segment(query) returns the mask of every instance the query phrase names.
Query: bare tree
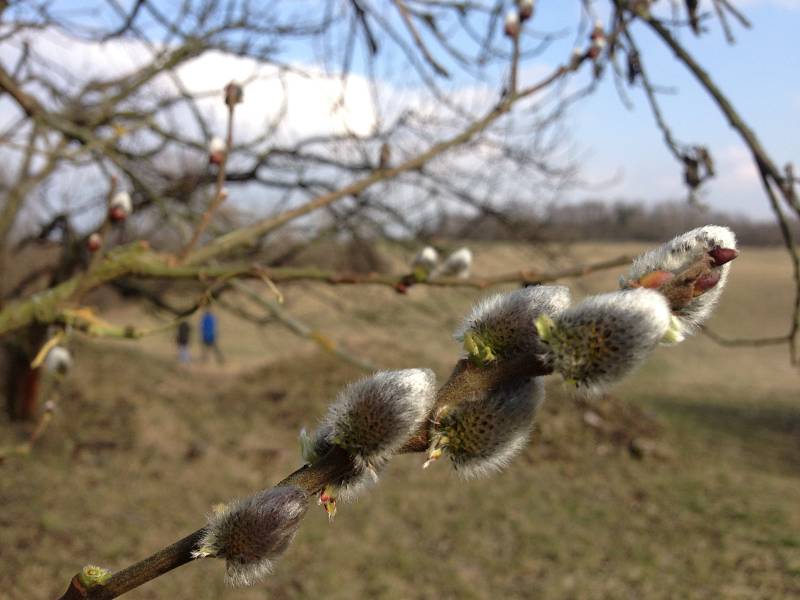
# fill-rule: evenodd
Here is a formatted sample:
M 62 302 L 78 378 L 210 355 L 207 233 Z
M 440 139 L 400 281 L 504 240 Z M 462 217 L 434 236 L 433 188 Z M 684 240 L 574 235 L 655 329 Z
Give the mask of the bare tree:
M 583 1 L 578 47 L 547 74 L 530 79 L 524 67 L 563 33 L 537 31 L 534 3 L 435 1 L 269 3 L 186 1 L 175 15 L 151 0 L 137 0 L 125 9 L 113 0 L 95 3 L 96 11 L 70 11 L 55 1 L 0 2 L 0 38 L 9 50 L 0 61 L 0 89 L 9 111 L 0 138 L 9 166 L 3 176 L 5 200 L 0 210 L 0 258 L 2 269 L 0 328 L 8 356 L 7 393 L 9 413 L 18 419 L 35 417 L 41 357 L 67 328 L 91 335 L 136 338 L 146 332 L 137 327 L 110 324 L 85 306 L 86 294 L 104 285 L 117 285 L 185 318 L 211 297 L 241 286 L 241 279 L 256 278 L 275 283 L 314 279 L 337 285 L 389 284 L 402 293 L 411 285 L 486 286 L 504 282 L 539 283 L 625 263 L 626 259 L 549 273 L 514 273 L 482 278 L 432 277 L 430 271 L 392 275 L 347 273 L 265 264 L 262 258 L 280 230 L 301 223 L 307 230 L 298 244 L 330 232 L 424 240 L 424 219 L 459 205 L 515 228 L 504 201 L 528 202 L 558 191 L 575 178 L 577 164 L 567 155 L 559 124 L 569 106 L 591 94 L 603 77 L 644 89 L 666 144 L 684 167 L 685 182 L 692 192 L 716 173 L 712 156 L 703 142 L 678 143 L 664 118 L 636 36 L 650 29 L 695 77 L 749 147 L 793 261 L 797 295 L 789 331 L 776 342 L 789 344 L 793 361 L 800 320 L 800 263 L 786 212 L 800 216 L 792 168 L 780 168 L 711 77 L 677 39 L 675 31 L 687 27 L 700 36 L 708 19 L 717 16 L 730 37 L 730 20 L 748 23 L 727 0 L 713 0 L 714 16 L 687 1 L 684 14 L 668 17 L 655 1 L 609 0 L 607 23 L 594 21 L 599 2 Z M 491 329 L 464 333 L 467 354 L 423 412 L 439 425 L 442 409 L 469 395 L 492 397 L 499 390 L 528 395 L 531 379 L 556 370 L 572 379 L 560 333 L 575 325 L 555 310 L 536 326 L 540 338 L 556 348 L 545 358 L 504 358 Z M 735 256 L 732 243 L 716 241 L 677 267 L 652 263 L 628 282 L 629 286 L 659 289 L 646 304 L 648 350 L 668 333 L 670 317 L 723 282 L 718 271 Z M 199 545 L 205 528 L 111 578 L 97 573 L 75 578 L 64 597 L 112 598 L 187 561 L 207 555 L 225 556 L 225 550 L 211 545 L 205 555 Z M 327 488 L 373 467 L 371 459 L 331 443 L 281 483 L 328 502 Z M 302 103 L 305 81 L 334 83 L 330 126 L 299 136 L 286 129 L 294 106 Z M 188 86 L 187 73 L 201 57 L 243 61 L 252 71 L 220 89 Z M 115 47 L 130 54 L 129 67 L 86 72 L 57 54 Z M 195 303 L 177 307 L 139 283 L 143 279 L 202 282 L 208 289 Z M 393 438 L 392 451 L 437 451 L 447 447 L 446 432 L 423 428 L 416 421 Z M 257 130 L 236 128 L 252 89 L 265 84 L 277 96 Z M 59 244 L 52 262 L 11 279 L 6 276 L 23 247 L 55 241 Z M 295 519 L 275 512 L 270 493 L 231 511 L 237 519 L 257 505 L 276 517 L 270 531 L 289 531 Z M 348 89 L 364 85 L 372 101 L 359 107 L 360 125 L 348 118 Z M 225 207 L 242 206 L 245 199 L 258 204 L 258 216 L 244 222 Z M 387 85 L 384 74 L 396 68 L 415 84 L 399 90 Z M 297 65 L 308 48 L 318 48 L 321 59 L 312 67 Z M 79 192 L 54 203 L 69 181 L 80 181 Z M 302 335 L 303 329 L 272 306 L 271 314 Z M 211 118 L 210 101 L 226 108 L 225 120 Z M 612 312 L 627 302 L 617 297 L 606 308 Z M 633 352 L 627 368 L 647 352 Z M 284 548 L 289 535 L 273 541 Z M 585 346 L 595 343 L 581 330 Z

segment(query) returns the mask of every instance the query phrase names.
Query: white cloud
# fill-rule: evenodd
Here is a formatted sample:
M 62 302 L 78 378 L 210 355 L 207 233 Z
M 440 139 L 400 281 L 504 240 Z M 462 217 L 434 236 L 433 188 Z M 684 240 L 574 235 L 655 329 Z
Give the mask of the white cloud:
M 176 72 L 189 92 L 197 93 L 219 91 L 218 95 L 202 98 L 198 102 L 201 111 L 219 128 L 224 128 L 226 109 L 222 101 L 222 88 L 231 81 L 247 82 L 245 89 L 245 102 L 236 109 L 237 139 L 245 140 L 258 137 L 279 113 L 285 101 L 287 110 L 277 134 L 283 141 L 315 135 L 352 133 L 361 136 L 369 134 L 375 126 L 376 117 L 368 81 L 357 75 L 350 75 L 345 81 L 328 75 L 313 65 L 297 65 L 295 72 L 280 70 L 276 67 L 260 65 L 256 60 L 215 52 L 207 52 L 181 66 Z M 95 78 L 121 77 L 147 64 L 154 52 L 141 42 L 116 39 L 105 43 L 81 41 L 51 30 L 27 33 L 26 38 L 37 55 L 50 63 L 54 77 L 63 72 L 77 86 Z M 13 64 L 21 49 L 7 43 L 0 52 L 0 58 L 7 64 Z M 174 85 L 168 77 L 160 76 L 155 83 L 155 92 L 174 93 Z M 180 127 L 192 121 L 188 112 L 179 110 L 171 113 L 173 126 Z
M 313 135 L 354 133 L 357 137 L 371 134 L 376 122 L 376 116 L 367 79 L 351 74 L 346 81 L 326 75 L 314 67 L 303 67 L 301 72 L 282 72 L 274 66 L 262 66 L 252 59 L 231 56 L 216 52 L 208 52 L 181 67 L 177 73 L 189 92 L 221 91 L 216 97 L 203 98 L 197 102 L 203 113 L 210 114 L 220 128 L 225 121 L 226 109 L 222 101 L 222 89 L 230 81 L 245 82 L 245 101 L 236 108 L 236 119 L 239 130 L 245 139 L 260 136 L 286 105 L 279 132 L 280 137 L 294 140 Z

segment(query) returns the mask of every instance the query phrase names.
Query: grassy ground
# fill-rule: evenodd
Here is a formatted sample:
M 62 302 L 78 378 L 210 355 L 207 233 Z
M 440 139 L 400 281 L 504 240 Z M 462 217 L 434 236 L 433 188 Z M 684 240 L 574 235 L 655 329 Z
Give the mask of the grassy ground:
M 311 510 L 297 539 L 270 579 L 255 588 L 231 591 L 222 584 L 223 565 L 215 560 L 188 565 L 129 594 L 129 598 L 497 598 L 791 598 L 800 596 L 800 373 L 788 365 L 785 348 L 723 349 L 701 336 L 672 349 L 659 349 L 649 363 L 614 391 L 616 397 L 587 403 L 574 398 L 555 379 L 531 447 L 502 475 L 476 482 L 459 482 L 444 462 L 422 472 L 420 456 L 395 459 L 379 485 L 355 504 L 342 506 L 332 526 L 320 510 Z M 197 528 L 212 504 L 249 493 L 274 482 L 298 466 L 297 429 L 314 424 L 341 385 L 361 374 L 274 323 L 258 328 L 222 315 L 222 343 L 229 361 L 224 367 L 176 366 L 169 333 L 134 344 L 83 340 L 75 348 L 79 365 L 58 393 L 60 411 L 30 458 L 6 460 L 0 470 L 0 599 L 52 598 L 62 591 L 72 574 L 87 561 L 118 569 Z M 336 288 L 300 284 L 285 290 L 288 310 L 355 353 L 386 367 L 432 366 L 443 380 L 459 351 L 449 333 L 480 292 L 415 288 L 407 297 L 379 288 Z M 746 250 L 735 264 L 729 289 L 711 326 L 730 336 L 779 335 L 786 329 L 790 302 L 789 265 L 779 250 Z M 476 272 L 506 271 L 541 260 L 512 246 L 477 247 Z M 596 259 L 638 250 L 635 245 L 587 246 L 578 249 L 580 257 Z M 573 288 L 577 294 L 614 287 L 617 272 L 595 274 Z M 114 322 L 156 321 L 125 305 L 108 313 Z M 0 446 L 23 439 L 27 429 L 0 421 Z

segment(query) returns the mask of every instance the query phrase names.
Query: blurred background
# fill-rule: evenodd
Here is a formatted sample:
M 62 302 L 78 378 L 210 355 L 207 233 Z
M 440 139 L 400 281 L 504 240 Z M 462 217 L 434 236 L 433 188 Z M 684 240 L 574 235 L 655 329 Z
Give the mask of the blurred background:
M 710 223 L 732 227 L 741 247 L 721 303 L 704 330 L 676 347 L 659 348 L 645 365 L 604 397 L 584 399 L 553 376 L 529 446 L 503 473 L 480 481 L 461 482 L 445 460 L 422 472 L 422 455 L 398 456 L 375 487 L 353 504 L 342 504 L 332 525 L 323 510 L 311 510 L 294 543 L 268 580 L 247 590 L 225 588 L 221 560 L 188 565 L 126 594 L 131 598 L 792 598 L 800 595 L 800 376 L 793 351 L 798 329 L 800 207 L 793 164 L 800 156 L 798 58 L 790 44 L 800 17 L 800 3 L 789 0 L 538 1 L 520 22 L 528 3 L 402 0 L 286 2 L 107 0 L 0 1 L 0 398 L 0 598 L 56 598 L 84 563 L 119 570 L 200 527 L 212 506 L 272 485 L 301 465 L 297 432 L 315 427 L 341 386 L 378 368 L 431 367 L 442 383 L 463 351 L 452 335 L 475 302 L 491 294 L 552 280 L 570 286 L 574 299 L 617 288 L 633 256 L 691 228 Z M 467 274 L 418 282 L 411 276 L 414 258 L 427 245 L 445 257 L 466 246 L 473 256 Z M 242 87 L 241 104 L 222 91 L 231 82 Z

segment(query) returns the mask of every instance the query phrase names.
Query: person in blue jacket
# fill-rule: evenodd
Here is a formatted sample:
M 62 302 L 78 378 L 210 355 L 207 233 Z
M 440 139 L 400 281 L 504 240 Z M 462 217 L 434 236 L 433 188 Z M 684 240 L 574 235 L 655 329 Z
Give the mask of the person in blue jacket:
M 218 330 L 216 317 L 210 309 L 206 309 L 202 316 L 200 323 L 202 347 L 201 357 L 204 363 L 206 361 L 210 352 L 215 354 L 217 360 L 220 364 L 224 363 L 224 357 L 218 344 L 217 336 Z

